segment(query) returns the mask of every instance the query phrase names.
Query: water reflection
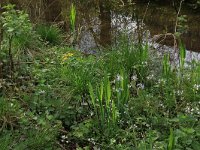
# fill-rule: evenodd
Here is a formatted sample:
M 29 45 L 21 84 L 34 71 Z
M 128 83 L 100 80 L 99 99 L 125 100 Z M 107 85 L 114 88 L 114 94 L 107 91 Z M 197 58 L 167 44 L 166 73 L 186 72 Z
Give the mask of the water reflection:
M 144 22 L 150 32 L 152 36 L 155 35 L 167 32 L 173 33 L 174 31 L 175 24 L 176 12 L 173 8 L 167 5 L 161 6 L 159 7 L 155 5 L 151 4 L 148 10 L 148 13 L 146 14 Z M 196 51 L 200 52 L 200 46 L 198 43 L 198 42 L 200 38 L 200 14 L 196 14 L 190 10 L 183 8 L 181 12 L 181 15 L 186 15 L 187 17 L 187 22 L 186 24 L 188 27 L 186 31 L 181 37 L 183 41 L 185 44 L 187 50 Z M 138 14 L 143 15 L 144 9 L 144 5 L 142 5 L 138 4 L 136 7 L 138 11 Z M 164 44 L 172 46 L 173 43 L 173 39 L 171 38 L 167 38 L 167 39 L 163 41 L 163 45 Z
M 111 11 L 105 7 L 105 4 L 101 1 L 100 0 L 99 7 L 100 11 L 99 18 L 101 23 L 100 26 L 100 42 L 102 43 L 100 43 L 102 46 L 111 45 Z
M 109 1 L 103 0 L 89 0 L 85 1 L 74 1 L 77 9 L 77 23 L 76 28 L 81 28 L 80 39 L 79 41 L 80 49 L 86 50 L 100 46 L 104 46 L 110 45 L 114 42 L 115 36 L 119 32 L 123 30 L 127 30 L 127 32 L 132 33 L 136 36 L 135 40 L 143 41 L 143 38 L 152 38 L 156 35 L 166 33 L 173 33 L 175 24 L 176 12 L 174 8 L 167 4 L 162 5 L 162 4 L 157 5 L 151 2 L 147 10 L 147 3 L 136 2 L 136 4 L 126 7 L 121 3 L 117 3 L 118 1 L 111 5 Z M 69 32 L 69 14 L 70 6 L 73 0 L 37 0 L 33 1 L 25 0 L 23 2 L 19 0 L 11 0 L 9 1 L 22 6 L 24 8 L 29 8 L 28 11 L 32 19 L 37 21 L 38 18 L 42 20 L 50 22 L 55 21 L 63 21 L 65 27 Z M 187 32 L 183 34 L 182 39 L 186 46 L 186 49 L 193 51 L 200 52 L 200 14 L 196 14 L 189 9 L 182 8 L 181 15 L 187 15 L 187 22 L 188 28 Z M 168 37 L 160 44 L 169 46 L 173 46 L 173 39 Z M 23 6 L 27 5 L 27 7 Z
M 129 33 L 131 33 L 136 36 L 135 40 L 141 39 L 144 40 L 143 38 L 150 40 L 156 35 L 167 33 L 172 33 L 174 32 L 176 13 L 175 9 L 167 5 L 158 6 L 154 4 L 150 4 L 147 10 L 147 4 L 145 3 L 140 4 L 136 2 L 136 5 L 129 7 L 120 8 L 119 10 L 114 10 L 112 9 L 100 11 L 97 9 L 95 12 L 91 11 L 90 14 L 90 21 L 94 17 L 96 21 L 94 22 L 95 26 L 95 31 L 97 28 L 97 36 L 99 33 L 100 45 L 108 45 L 111 43 L 110 38 L 111 40 L 110 33 L 111 33 L 113 39 L 114 39 L 113 35 L 118 35 L 115 33 L 125 30 Z M 196 14 L 187 9 L 183 8 L 180 15 L 187 15 L 187 23 L 188 29 L 181 37 L 185 45 L 187 50 L 191 51 L 200 52 L 200 44 L 199 46 L 200 38 L 200 14 Z M 173 49 L 174 44 L 174 40 L 172 36 L 166 36 L 165 40 L 161 39 L 157 39 L 159 43 L 157 48 L 162 46 L 160 45 L 164 45 L 168 46 L 167 49 Z M 92 15 L 99 11 L 99 19 L 96 18 L 98 15 Z M 90 45 L 88 40 L 88 42 L 81 42 Z M 96 26 L 98 23 L 98 27 Z M 94 45 L 91 47 L 95 47 Z M 92 26 L 92 24 L 89 25 Z M 83 13 L 85 12 L 80 12 Z

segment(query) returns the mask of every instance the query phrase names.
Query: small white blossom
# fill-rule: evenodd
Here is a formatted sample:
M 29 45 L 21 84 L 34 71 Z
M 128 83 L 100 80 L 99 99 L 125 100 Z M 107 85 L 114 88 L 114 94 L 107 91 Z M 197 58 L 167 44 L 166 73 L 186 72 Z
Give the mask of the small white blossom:
M 153 79 L 154 75 L 152 74 L 146 77 L 149 81 L 150 80 Z
M 123 77 L 118 74 L 116 78 L 117 81 L 119 81 L 123 80 Z
M 178 90 L 177 89 L 176 94 L 179 96 L 183 95 L 183 90 Z
M 83 106 L 87 106 L 89 104 L 86 102 L 82 102 L 81 105 Z
M 158 84 L 165 84 L 166 82 L 166 80 L 164 79 L 159 79 L 158 82 Z
M 65 135 L 62 135 L 61 137 L 62 139 L 66 139 L 69 138 Z
M 37 93 L 42 94 L 46 93 L 45 92 L 45 90 L 41 90 Z
M 147 65 L 147 62 L 145 61 L 146 62 L 142 62 L 142 65 Z
M 115 84 L 116 81 L 114 80 L 110 82 L 112 83 L 110 84 Z
M 116 88 L 116 92 L 120 92 L 124 90 L 122 88 L 118 88 L 117 90 Z
M 133 75 L 131 78 L 131 80 L 136 81 L 137 81 L 138 77 L 137 79 L 137 75 Z
M 44 73 L 48 71 L 48 69 L 42 69 L 43 74 Z
M 90 114 L 90 116 L 93 116 L 94 114 L 95 113 L 91 111 Z
M 200 86 L 199 84 L 194 84 L 193 88 L 197 91 L 199 90 Z
M 128 88 L 131 88 L 133 86 L 130 84 L 128 84 Z
M 137 85 L 138 89 L 144 89 L 144 84 L 140 83 L 138 84 Z

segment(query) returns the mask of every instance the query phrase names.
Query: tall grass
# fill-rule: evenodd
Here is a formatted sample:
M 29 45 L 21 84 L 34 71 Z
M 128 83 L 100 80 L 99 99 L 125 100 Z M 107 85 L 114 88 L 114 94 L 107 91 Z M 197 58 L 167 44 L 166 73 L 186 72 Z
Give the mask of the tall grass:
M 55 25 L 40 24 L 36 26 L 36 32 L 41 38 L 44 42 L 47 42 L 47 44 L 55 45 L 63 43 L 62 42 L 62 31 Z
M 163 69 L 163 73 L 164 77 L 166 77 L 168 79 L 170 75 L 171 70 L 170 59 L 170 55 L 168 54 L 164 54 L 163 61 L 162 60 Z
M 76 8 L 72 2 L 70 10 L 70 23 L 71 31 L 74 32 L 75 31 L 75 27 L 76 15 Z
M 185 64 L 186 52 L 186 50 L 182 42 L 180 42 L 180 47 L 179 45 L 180 52 L 179 57 L 180 69 L 183 69 Z
M 175 141 L 174 137 L 173 130 L 174 129 L 170 128 L 170 132 L 169 139 L 168 148 L 166 149 L 171 150 L 175 149 L 174 148 L 174 139 Z
M 110 82 L 109 78 L 107 75 L 101 82 L 99 86 L 96 86 L 96 90 L 90 82 L 89 84 L 89 92 L 94 111 L 98 121 L 98 123 L 101 129 L 105 131 L 106 127 L 110 133 L 114 129 L 112 128 L 117 127 L 119 118 L 124 116 L 124 108 L 125 106 L 128 102 L 130 94 L 129 89 L 129 79 L 127 75 L 124 70 L 121 70 L 114 81 L 114 84 Z
M 119 109 L 120 113 L 121 113 L 125 112 L 123 110 L 125 109 L 123 109 L 126 103 L 127 105 L 129 98 L 130 94 L 129 87 L 129 78 L 128 74 L 123 70 L 120 70 L 120 75 L 119 73 L 115 82 L 116 97 L 117 101 L 116 99 L 117 108 Z
M 100 86 L 96 88 L 96 90 L 95 91 L 93 87 L 90 82 L 89 85 L 89 91 L 92 102 L 94 108 L 95 114 L 97 118 L 100 129 L 104 131 L 107 130 L 110 132 L 112 132 L 113 128 L 117 127 L 118 111 L 115 104 L 115 103 L 113 99 L 111 99 L 112 95 L 111 85 L 109 79 L 107 78 L 105 78 L 103 82 L 100 83 Z

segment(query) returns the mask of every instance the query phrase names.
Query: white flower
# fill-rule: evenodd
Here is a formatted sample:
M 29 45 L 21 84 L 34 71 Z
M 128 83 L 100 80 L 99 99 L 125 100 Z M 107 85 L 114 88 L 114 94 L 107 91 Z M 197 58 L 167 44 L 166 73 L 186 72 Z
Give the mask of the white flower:
M 93 116 L 94 114 L 95 113 L 91 111 L 90 114 L 90 116 Z
M 45 92 L 45 90 L 41 90 L 37 93 L 42 94 L 46 93 Z
M 137 76 L 138 75 L 133 75 L 131 78 L 131 80 L 136 81 L 138 79 Z
M 118 88 L 117 90 L 116 88 L 116 92 L 120 92 L 124 90 L 122 88 Z
M 176 92 L 178 96 L 181 96 L 183 94 L 183 90 L 179 91 L 181 90 L 177 90 Z
M 128 84 L 128 88 L 131 88 L 133 86 L 130 84 Z
M 153 79 L 154 75 L 153 74 L 146 77 L 149 81 L 150 80 Z
M 110 82 L 112 83 L 110 84 L 115 84 L 116 81 L 114 80 Z
M 83 106 L 87 106 L 89 104 L 86 102 L 82 102 L 81 105 Z
M 194 84 L 193 88 L 198 91 L 200 87 L 200 85 L 198 84 Z
M 62 135 L 61 138 L 63 139 L 67 139 L 68 138 L 67 135 Z
M 123 77 L 118 74 L 116 78 L 117 81 L 119 81 L 123 80 Z
M 137 85 L 138 89 L 144 89 L 144 84 L 140 83 L 138 84 Z
M 147 65 L 147 62 L 145 61 L 146 62 L 142 62 L 142 65 Z
M 159 79 L 158 82 L 158 84 L 165 84 L 166 82 L 166 80 L 164 79 Z
M 44 73 L 48 71 L 48 69 L 42 69 L 43 74 Z

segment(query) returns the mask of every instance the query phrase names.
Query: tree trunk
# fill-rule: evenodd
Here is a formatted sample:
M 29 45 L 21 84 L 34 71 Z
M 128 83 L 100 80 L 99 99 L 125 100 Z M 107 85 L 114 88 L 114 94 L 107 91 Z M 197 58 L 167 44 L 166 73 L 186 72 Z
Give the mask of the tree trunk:
M 111 44 L 111 12 L 109 8 L 107 8 L 105 3 L 107 2 L 103 1 L 100 1 L 99 4 L 100 11 L 100 15 L 99 17 L 101 22 L 100 29 L 101 30 L 100 33 L 100 44 L 105 47 L 106 46 L 112 45 Z
M 1 56 L 2 45 L 3 37 L 3 33 L 2 22 L 0 22 L 0 54 Z M 0 19 L 2 17 L 3 9 L 2 7 L 5 5 L 6 1 L 7 0 L 1 0 L 0 3 Z M 3 63 L 1 59 L 0 62 L 0 79 L 3 78 Z
M 3 35 L 2 24 L 0 21 L 0 54 L 1 56 L 2 45 Z M 2 72 L 3 65 L 0 59 L 0 79 L 4 78 L 3 77 L 3 70 Z M 3 5 L 1 0 L 0 5 L 0 19 L 2 15 L 2 7 Z
M 47 22 L 51 22 L 60 21 L 62 20 L 62 14 L 61 16 L 62 8 L 61 1 L 59 0 L 44 0 L 45 10 L 45 19 Z
M 3 34 L 2 23 L 1 21 L 0 24 L 0 52 L 2 48 L 2 46 Z M 6 1 L 2 0 L 0 2 L 0 18 L 1 18 L 3 10 L 3 8 L 2 8 L 5 2 Z

